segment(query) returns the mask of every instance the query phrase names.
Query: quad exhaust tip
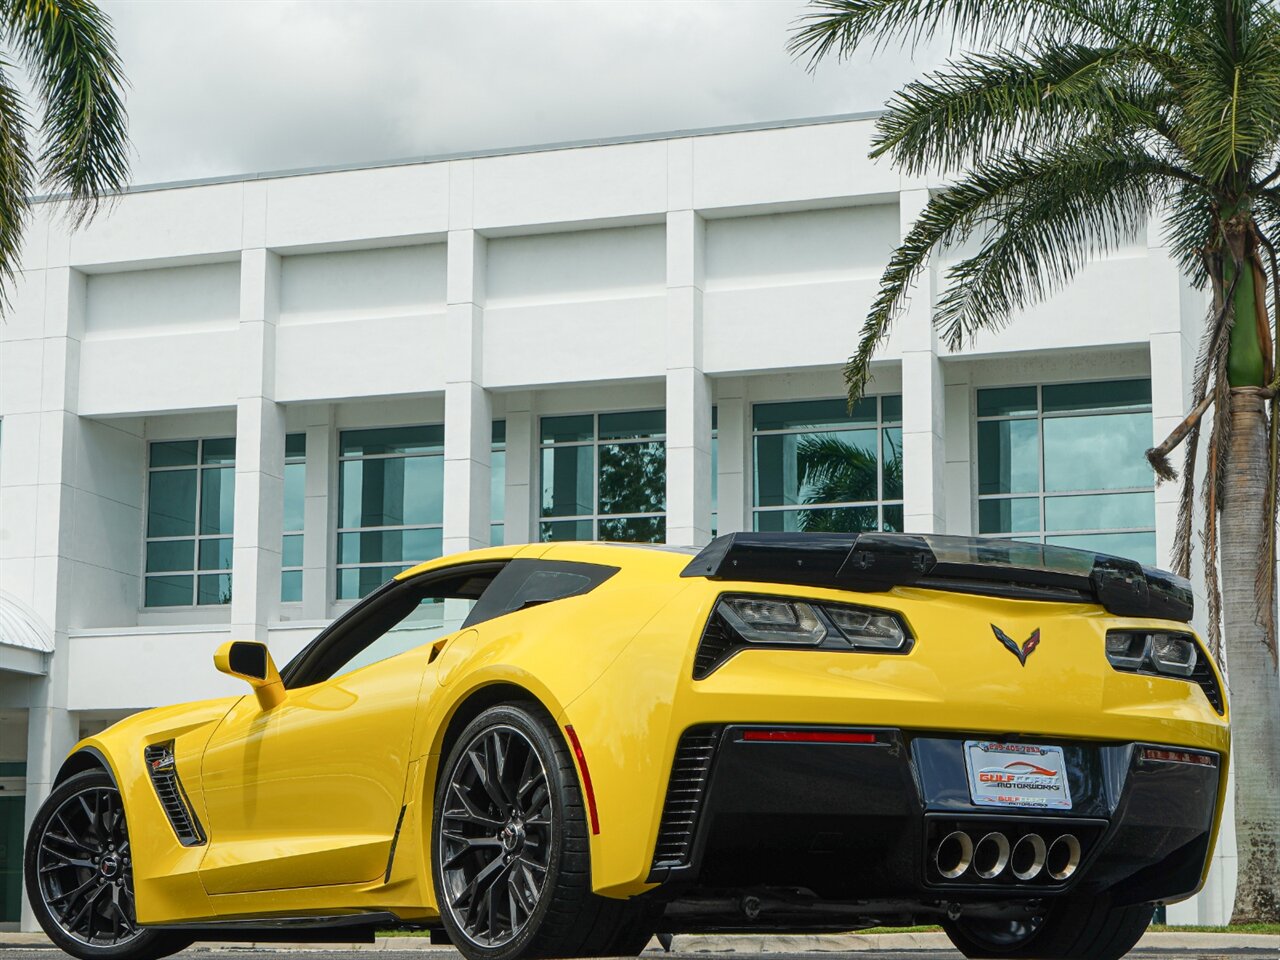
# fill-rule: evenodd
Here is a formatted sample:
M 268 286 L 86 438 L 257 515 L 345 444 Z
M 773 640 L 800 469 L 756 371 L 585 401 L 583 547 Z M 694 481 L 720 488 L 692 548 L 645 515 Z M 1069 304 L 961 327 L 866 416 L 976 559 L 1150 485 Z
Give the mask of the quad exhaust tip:
M 1064 881 L 1072 876 L 1078 868 L 1081 860 L 1081 846 L 1079 841 L 1073 834 L 1063 834 L 1054 840 L 1047 850 L 1045 865 L 1048 875 L 1056 881 Z
M 946 879 L 956 879 L 968 870 L 974 856 L 974 845 L 970 836 L 962 831 L 954 831 L 942 839 L 935 851 L 935 865 L 940 875 Z
M 1009 840 L 1003 833 L 991 832 L 983 836 L 974 847 L 973 858 L 973 868 L 978 877 L 985 880 L 993 879 L 1001 874 L 1006 868 L 1009 862 L 1011 850 Z
M 1047 857 L 1047 846 L 1043 838 L 1033 833 L 1027 833 L 1014 844 L 1010 859 L 1010 867 L 1015 878 L 1024 882 L 1032 880 L 1039 876 L 1044 867 Z

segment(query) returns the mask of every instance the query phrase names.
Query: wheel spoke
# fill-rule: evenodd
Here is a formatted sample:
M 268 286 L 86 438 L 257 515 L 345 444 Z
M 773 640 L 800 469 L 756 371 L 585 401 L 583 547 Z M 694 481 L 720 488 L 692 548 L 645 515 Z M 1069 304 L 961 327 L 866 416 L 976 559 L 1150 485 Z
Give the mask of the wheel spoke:
M 463 809 L 462 813 L 446 808 L 442 815 L 444 819 L 456 820 L 468 822 L 497 830 L 503 825 L 501 821 L 488 816 L 476 806 L 468 797 L 465 791 L 457 783 L 450 783 L 450 792 L 457 798 Z

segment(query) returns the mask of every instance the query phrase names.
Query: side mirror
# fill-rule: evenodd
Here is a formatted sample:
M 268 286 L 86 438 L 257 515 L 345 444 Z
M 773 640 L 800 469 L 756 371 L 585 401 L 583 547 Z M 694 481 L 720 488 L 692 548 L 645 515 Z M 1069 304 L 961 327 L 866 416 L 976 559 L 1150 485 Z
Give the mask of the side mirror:
M 220 646 L 214 656 L 215 667 L 222 673 L 244 680 L 253 687 L 258 700 L 264 710 L 270 709 L 283 701 L 285 693 L 278 671 L 265 644 L 251 641 L 230 641 Z

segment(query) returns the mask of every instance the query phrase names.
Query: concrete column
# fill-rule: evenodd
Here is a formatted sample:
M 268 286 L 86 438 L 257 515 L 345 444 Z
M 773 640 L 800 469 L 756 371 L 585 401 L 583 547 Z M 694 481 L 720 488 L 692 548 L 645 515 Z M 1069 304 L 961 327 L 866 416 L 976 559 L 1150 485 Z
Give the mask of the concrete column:
M 485 239 L 472 229 L 449 231 L 447 257 L 447 327 L 444 347 L 446 359 L 443 550 L 445 554 L 484 547 L 489 544 L 490 489 L 491 403 L 482 381 L 483 287 L 485 268 Z
M 932 320 L 934 284 L 932 270 L 925 270 L 898 322 L 904 344 L 902 358 L 904 497 L 905 529 L 910 532 L 946 532 L 944 480 L 945 449 L 943 440 L 944 397 L 942 372 Z M 928 189 L 904 190 L 900 195 L 900 233 L 904 238 L 928 202 Z
M 717 382 L 716 400 L 717 416 L 717 491 L 718 495 L 717 518 L 717 531 L 719 535 L 752 529 L 750 468 L 751 460 L 751 444 L 750 405 L 745 395 L 746 382 L 741 378 L 727 378 Z
M 7 392 L 5 413 L 28 411 L 37 416 L 28 423 L 38 431 L 39 455 L 30 502 L 34 565 L 25 591 L 6 579 L 6 589 L 14 590 L 53 631 L 54 652 L 47 658 L 47 676 L 33 681 L 28 718 L 25 818 L 27 830 L 36 809 L 47 796 L 63 760 L 78 739 L 78 719 L 68 708 L 69 665 L 68 631 L 72 610 L 70 578 L 77 450 L 79 444 L 78 391 L 80 345 L 84 334 L 85 276 L 67 267 L 56 267 L 37 274 L 44 286 L 41 335 L 29 341 L 5 343 L 6 358 L 28 354 L 40 372 L 35 378 L 24 378 L 31 389 Z M 20 922 L 23 930 L 39 929 L 24 897 Z M 10 523 L 13 488 L 5 488 L 5 527 Z
M 240 324 L 238 334 L 240 363 L 237 406 L 234 529 L 231 617 L 232 637 L 266 642 L 268 623 L 276 617 L 280 600 L 280 577 L 283 528 L 283 485 L 285 428 L 283 407 L 274 400 L 276 330 L 279 312 L 280 257 L 261 247 L 242 252 Z
M 533 406 L 534 395 L 528 391 L 507 394 L 506 435 L 505 510 L 504 515 L 505 543 L 510 544 L 537 541 L 538 462 L 537 451 L 537 418 Z
M 968 370 L 963 367 L 949 367 L 943 393 L 945 399 L 942 413 L 944 421 L 945 461 L 944 471 L 946 532 L 959 535 L 977 534 L 978 530 L 976 519 L 976 473 L 974 467 L 973 445 L 975 414 L 973 392 Z
M 335 595 L 335 585 L 332 579 L 335 568 L 335 542 L 331 531 L 337 527 L 331 520 L 337 503 L 335 437 L 332 425 L 332 408 L 327 405 L 310 407 L 306 430 L 306 452 L 304 496 L 303 586 L 302 613 L 305 620 L 322 620 L 328 617 L 330 598 Z
M 667 215 L 667 356 L 666 395 L 667 444 L 667 543 L 700 546 L 710 540 L 711 484 L 711 389 L 710 378 L 703 373 L 702 345 L 704 233 L 703 220 L 692 210 L 675 210 Z

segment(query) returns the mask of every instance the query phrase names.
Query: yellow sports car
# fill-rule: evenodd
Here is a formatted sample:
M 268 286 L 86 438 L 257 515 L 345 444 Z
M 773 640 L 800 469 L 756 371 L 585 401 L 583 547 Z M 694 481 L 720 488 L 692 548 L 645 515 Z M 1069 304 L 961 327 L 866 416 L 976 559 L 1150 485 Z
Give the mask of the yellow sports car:
M 25 865 L 29 898 L 42 925 L 58 947 L 83 960 L 149 960 L 199 940 L 359 940 L 388 925 L 426 928 L 473 960 L 637 954 L 656 932 L 849 930 L 874 925 L 941 923 L 966 957 L 1120 958 L 1138 941 L 1157 903 L 1188 897 L 1202 885 L 1221 813 L 1230 741 L 1222 679 L 1191 629 L 1192 594 L 1186 581 L 1120 558 L 1033 544 L 936 536 L 742 533 L 720 537 L 702 551 L 596 544 L 529 544 L 449 556 L 406 571 L 345 613 L 278 673 L 264 644 L 232 641 L 216 653 L 217 668 L 248 681 L 252 695 L 144 711 L 77 745 L 33 823 Z

